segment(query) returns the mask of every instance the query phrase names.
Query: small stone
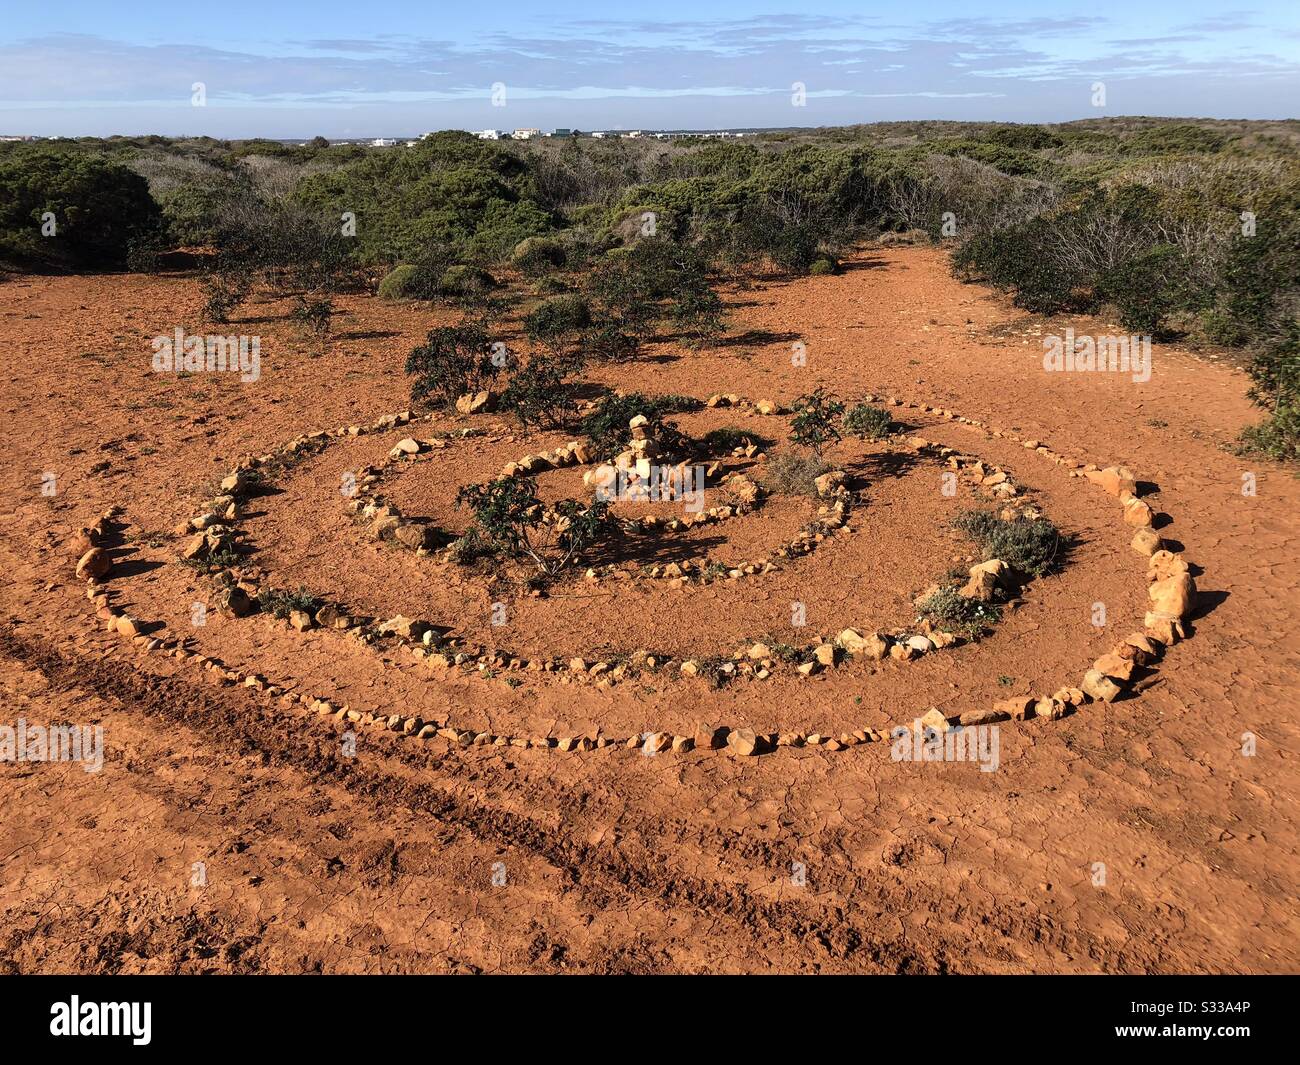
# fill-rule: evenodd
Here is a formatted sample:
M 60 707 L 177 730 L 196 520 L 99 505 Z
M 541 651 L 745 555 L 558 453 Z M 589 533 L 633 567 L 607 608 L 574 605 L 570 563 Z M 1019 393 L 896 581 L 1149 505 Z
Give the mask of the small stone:
M 1092 670 L 1116 681 L 1127 681 L 1131 680 L 1135 664 L 1132 658 L 1124 658 L 1112 653 L 1101 656 L 1094 662 Z
M 931 729 L 938 732 L 947 732 L 950 727 L 950 723 L 944 714 L 935 707 L 931 707 L 919 720 L 919 725 L 923 728 Z
M 1132 549 L 1140 554 L 1150 557 L 1163 548 L 1163 542 L 1159 534 L 1149 527 L 1138 529 L 1131 542 Z
M 1109 704 L 1122 693 L 1121 687 L 1113 680 L 1095 669 L 1091 669 L 1086 672 L 1081 685 L 1083 691 L 1092 698 Z
M 306 631 L 314 626 L 314 619 L 307 611 L 296 609 L 290 611 L 288 617 L 288 621 L 291 627 L 300 632 Z
M 994 702 L 993 711 L 1003 713 L 1014 720 L 1025 720 L 1034 701 L 1031 697 L 1013 697 Z
M 996 709 L 966 711 L 959 716 L 959 723 L 963 726 L 985 725 L 1008 720 L 1010 716 L 1007 712 Z
M 1156 581 L 1149 586 L 1148 590 L 1151 612 L 1162 617 L 1173 619 L 1181 619 L 1190 612 L 1195 602 L 1196 592 L 1195 583 L 1188 572 L 1173 574 Z
M 113 564 L 111 558 L 103 548 L 93 547 L 85 552 L 78 561 L 75 571 L 77 577 L 82 579 L 89 578 L 97 579 L 105 576 L 111 571 Z
M 725 738 L 717 727 L 709 723 L 701 722 L 696 725 L 694 733 L 694 746 L 705 749 L 712 749 L 724 746 Z
M 758 738 L 752 729 L 733 729 L 727 735 L 727 749 L 734 755 L 741 757 L 747 757 L 755 755 L 758 749 Z
M 797 668 L 797 672 L 803 676 L 809 676 L 817 672 L 822 666 L 816 661 L 809 661 L 800 664 Z
M 833 645 L 828 643 L 823 643 L 814 648 L 813 654 L 817 662 L 821 665 L 827 667 L 833 666 L 835 661 L 835 649 Z
M 1149 528 L 1153 525 L 1154 513 L 1151 507 L 1143 501 L 1133 496 L 1129 496 L 1125 499 L 1123 511 L 1123 518 L 1126 524 L 1145 528 Z

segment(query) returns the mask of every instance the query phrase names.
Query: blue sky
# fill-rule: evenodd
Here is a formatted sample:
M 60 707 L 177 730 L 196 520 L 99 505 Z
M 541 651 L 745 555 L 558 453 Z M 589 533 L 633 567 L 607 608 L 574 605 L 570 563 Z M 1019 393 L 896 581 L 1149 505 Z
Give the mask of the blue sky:
M 344 137 L 413 134 L 440 128 L 574 127 L 588 129 L 819 125 L 922 118 L 1052 121 L 1125 114 L 1252 118 L 1296 118 L 1300 98 L 1300 4 L 1270 1 L 1235 10 L 1194 0 L 1115 3 L 997 2 L 991 4 L 807 0 L 770 5 L 662 0 L 639 7 L 584 2 L 526 4 L 503 0 L 481 3 L 225 2 L 219 4 L 54 2 L 9 6 L 0 25 L 0 132 L 72 135 L 130 133 Z M 1092 84 L 1106 84 L 1106 106 L 1093 107 Z M 206 106 L 192 106 L 193 83 L 205 84 Z M 504 85 L 504 106 L 492 106 L 492 87 Z M 802 107 L 792 100 L 795 82 L 807 88 Z

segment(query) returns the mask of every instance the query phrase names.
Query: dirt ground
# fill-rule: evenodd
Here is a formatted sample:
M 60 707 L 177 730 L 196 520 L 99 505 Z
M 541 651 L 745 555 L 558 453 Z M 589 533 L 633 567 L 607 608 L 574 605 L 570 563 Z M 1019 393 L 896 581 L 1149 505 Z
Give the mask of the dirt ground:
M 354 757 L 342 754 L 343 726 L 163 655 L 145 655 L 95 620 L 66 542 L 111 506 L 121 506 L 124 535 L 111 585 L 117 603 L 237 669 L 385 714 L 413 710 L 495 733 L 692 732 L 697 720 L 770 732 L 885 728 L 937 706 L 948 715 L 1071 683 L 1118 638 L 1143 626 L 1144 573 L 1112 500 L 1008 438 L 987 438 L 909 407 L 895 414 L 917 433 L 1005 466 L 1076 545 L 1061 573 L 1034 582 L 990 638 L 911 662 L 855 663 L 805 679 L 788 670 L 718 688 L 667 672 L 606 687 L 526 673 L 521 682 L 430 670 L 397 651 L 321 630 L 298 634 L 264 616 L 190 620 L 207 589 L 177 558 L 173 530 L 235 462 L 316 429 L 367 421 L 409 405 L 403 357 L 434 321 L 426 308 L 346 298 L 329 352 L 315 353 L 271 305 L 253 305 L 228 328 L 205 324 L 193 277 L 22 278 L 0 285 L 3 397 L 0 533 L 0 723 L 103 725 L 104 766 L 0 761 L 0 972 L 866 972 L 1294 972 L 1300 969 L 1296 834 L 1300 483 L 1291 471 L 1232 452 L 1235 434 L 1255 418 L 1244 375 L 1222 363 L 1157 344 L 1152 379 L 1043 371 L 1042 333 L 1120 333 L 1110 322 L 1033 319 L 988 290 L 955 281 L 937 250 L 864 251 L 842 275 L 729 289 L 730 337 L 698 353 L 664 342 L 639 363 L 596 369 L 593 381 L 649 393 L 736 393 L 785 403 L 821 384 L 848 399 L 872 392 L 951 409 L 1093 463 L 1129 465 L 1194 565 L 1201 596 L 1192 631 L 1129 696 L 1058 719 L 1003 723 L 996 772 L 969 763 L 893 761 L 888 741 L 837 750 L 784 747 L 751 759 L 703 749 L 682 754 L 469 747 L 358 728 Z M 570 585 L 552 599 L 518 601 L 497 640 L 524 654 L 728 653 L 747 639 L 791 640 L 908 623 L 911 598 L 968 550 L 945 526 L 961 501 L 940 494 L 938 465 L 890 469 L 875 461 L 847 533 L 779 572 L 701 587 L 644 581 Z M 377 614 L 418 613 L 488 641 L 492 588 L 363 536 L 338 494 L 339 475 L 381 457 L 403 431 L 345 440 L 295 468 L 246 522 L 259 562 L 280 586 L 304 585 Z M 515 443 L 472 444 L 404 471 L 392 490 L 404 510 L 453 524 L 455 486 L 558 439 L 520 435 Z M 175 330 L 261 334 L 261 379 L 152 373 L 149 339 Z M 705 549 L 762 552 L 810 516 L 791 500 L 695 536 Z M 702 415 L 692 430 L 734 425 L 783 440 L 787 421 L 738 412 Z M 550 474 L 546 492 L 577 493 L 577 471 Z M 439 428 L 506 425 L 490 415 L 439 422 Z M 791 629 L 791 603 L 805 604 L 807 631 Z

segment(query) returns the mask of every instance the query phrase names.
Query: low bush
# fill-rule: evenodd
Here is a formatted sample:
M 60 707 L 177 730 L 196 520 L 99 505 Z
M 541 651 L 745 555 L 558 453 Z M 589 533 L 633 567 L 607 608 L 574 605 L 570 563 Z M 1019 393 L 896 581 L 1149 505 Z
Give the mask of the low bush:
M 890 416 L 884 410 L 864 403 L 853 406 L 844 414 L 843 423 L 845 429 L 861 439 L 881 440 L 888 435 L 892 424 Z
M 533 482 L 528 478 L 501 478 L 492 482 L 465 486 L 457 494 L 457 506 L 466 506 L 472 511 L 477 535 L 495 548 L 532 563 L 538 569 L 538 578 L 544 581 L 552 580 L 594 546 L 614 533 L 616 526 L 607 501 L 595 500 L 585 506 L 572 499 L 561 500 L 552 507 L 549 514 L 537 496 Z
M 413 349 L 407 359 L 404 372 L 413 377 L 411 396 L 413 402 L 430 402 L 450 406 L 460 395 L 481 391 L 498 376 L 501 368 L 493 361 L 490 334 L 479 322 L 464 321 L 456 326 L 440 327 L 429 332 L 423 344 Z
M 1065 546 L 1062 536 L 1052 522 L 1044 518 L 1028 518 L 1021 516 L 1006 520 L 993 511 L 973 510 L 960 515 L 954 522 L 954 526 L 980 545 L 985 560 L 1000 559 L 1021 573 L 1038 576 L 1050 571 L 1059 564 Z
M 323 600 L 311 593 L 307 588 L 301 586 L 295 591 L 264 587 L 259 593 L 258 601 L 261 610 L 279 619 L 287 618 L 292 611 L 301 610 L 313 615 L 324 605 Z
M 708 455 L 720 455 L 729 454 L 737 448 L 743 448 L 752 444 L 761 450 L 765 450 L 773 446 L 774 441 L 749 430 L 730 426 L 709 431 L 700 441 Z
M 1001 608 L 997 605 L 962 596 L 956 586 L 949 585 L 934 593 L 918 605 L 919 616 L 943 631 L 964 634 L 971 637 L 977 636 L 988 630 L 1001 619 Z
M 567 379 L 576 367 L 573 360 L 552 356 L 539 356 L 532 359 L 515 373 L 500 397 L 500 409 L 513 414 L 523 427 L 551 429 L 563 427 L 573 410 L 572 388 Z
M 552 238 L 534 236 L 522 240 L 514 247 L 511 257 L 511 264 L 528 276 L 536 276 L 564 266 L 567 259 L 565 247 L 561 242 Z
M 527 314 L 524 320 L 524 329 L 528 338 L 534 342 L 543 343 L 557 349 L 574 339 L 591 323 L 590 309 L 585 298 L 576 294 L 567 294 L 553 297 L 540 304 Z
M 784 451 L 769 459 L 763 478 L 764 486 L 774 493 L 817 496 L 815 480 L 833 468 L 815 452 Z
M 662 440 L 665 430 L 672 431 L 663 420 L 667 415 L 700 409 L 701 404 L 694 398 L 670 394 L 649 397 L 635 392 L 620 396 L 611 395 L 604 397 L 594 411 L 588 414 L 581 423 L 581 431 L 588 437 L 597 456 L 601 458 L 612 457 L 625 448 L 630 437 L 629 424 L 632 418 L 643 415 L 651 422 Z

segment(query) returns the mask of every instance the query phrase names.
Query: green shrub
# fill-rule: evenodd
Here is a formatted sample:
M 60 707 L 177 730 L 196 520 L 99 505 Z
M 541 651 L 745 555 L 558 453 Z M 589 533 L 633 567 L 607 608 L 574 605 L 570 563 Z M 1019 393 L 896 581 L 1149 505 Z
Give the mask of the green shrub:
M 844 414 L 843 423 L 846 430 L 863 439 L 880 440 L 888 436 L 892 423 L 890 416 L 884 410 L 864 403 L 853 406 Z
M 549 520 L 531 479 L 515 477 L 461 487 L 457 497 L 457 506 L 466 506 L 472 511 L 478 536 L 497 549 L 534 564 L 543 580 L 553 579 L 591 548 L 614 533 L 617 525 L 610 514 L 608 501 L 596 500 L 585 506 L 572 499 L 561 500 L 551 508 L 555 520 Z
M 794 403 L 790 437 L 795 443 L 808 447 L 818 454 L 827 443 L 840 441 L 841 436 L 836 423 L 844 411 L 844 405 L 824 389 L 819 387 L 811 393 L 799 397 Z
M 839 273 L 839 264 L 835 259 L 825 256 L 820 256 L 811 263 L 808 270 L 809 276 L 820 276 L 833 275 Z
M 401 300 L 422 298 L 415 293 L 420 281 L 420 270 L 414 264 L 399 264 L 381 280 L 377 294 L 382 298 L 392 300 Z
M 941 630 L 964 634 L 973 638 L 988 630 L 1001 619 L 1001 608 L 997 605 L 962 596 L 956 586 L 947 586 L 932 594 L 918 606 L 919 615 Z
M 139 238 L 156 234 L 162 229 L 162 215 L 143 178 L 127 167 L 92 156 L 41 146 L 33 149 L 22 144 L 23 150 L 0 158 L 0 258 L 7 256 L 22 261 L 90 268 L 117 267 L 125 265 L 129 249 Z M 46 214 L 53 215 L 54 233 L 45 236 L 42 231 Z
M 260 590 L 258 599 L 261 610 L 272 615 L 278 619 L 286 619 L 293 610 L 302 610 L 312 615 L 324 605 L 324 601 L 301 585 L 296 591 L 280 590 L 264 587 Z
M 973 510 L 960 515 L 954 522 L 954 526 L 980 545 L 985 560 L 1000 559 L 1019 572 L 1036 576 L 1044 574 L 1057 566 L 1063 554 L 1064 542 L 1057 528 L 1048 519 L 1019 516 L 1008 520 L 991 511 Z
M 525 333 L 530 340 L 559 347 L 567 340 L 574 338 L 591 323 L 591 313 L 586 299 L 577 294 L 567 294 L 554 297 L 537 306 L 524 319 Z
M 445 295 L 466 298 L 473 298 L 495 287 L 496 281 L 487 271 L 470 265 L 458 264 L 449 267 L 442 274 L 438 283 L 438 292 Z
M 1241 439 L 1244 450 L 1261 453 L 1280 461 L 1300 461 L 1300 406 L 1283 404 L 1279 406 L 1260 424 L 1249 427 L 1242 432 Z
M 650 397 L 635 392 L 620 396 L 612 395 L 604 397 L 594 411 L 585 416 L 580 425 L 581 430 L 589 439 L 598 457 L 605 458 L 614 456 L 626 447 L 629 436 L 629 422 L 635 417 L 644 415 L 661 435 L 667 425 L 663 420 L 666 415 L 700 409 L 701 403 L 690 397 L 669 394 Z
M 396 300 L 434 300 L 446 295 L 457 295 L 456 286 L 463 284 L 463 280 L 459 274 L 454 274 L 451 288 L 444 285 L 447 274 L 456 266 L 452 250 L 445 245 L 432 244 L 421 249 L 419 254 L 411 262 L 398 265 L 381 281 L 378 292 L 381 297 Z M 491 288 L 490 280 L 483 283 L 482 288 Z
M 564 245 L 559 241 L 552 238 L 535 236 L 526 238 L 515 245 L 511 257 L 511 263 L 525 275 L 534 276 L 565 266 L 567 257 Z
M 710 431 L 702 438 L 701 443 L 708 455 L 720 455 L 729 454 L 737 448 L 743 448 L 751 444 L 763 451 L 773 446 L 774 441 L 751 431 L 737 427 L 729 426 Z
M 502 409 L 512 413 L 524 427 L 559 428 L 566 423 L 573 409 L 572 387 L 566 382 L 575 365 L 571 360 L 554 357 L 536 357 L 515 373 L 501 396 L 500 405 Z
M 433 402 L 448 406 L 462 395 L 483 390 L 499 374 L 501 367 L 493 361 L 490 334 L 478 322 L 464 321 L 456 326 L 440 327 L 429 332 L 424 343 L 413 349 L 406 360 L 405 372 L 414 378 L 410 394 L 414 402 Z

